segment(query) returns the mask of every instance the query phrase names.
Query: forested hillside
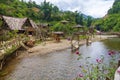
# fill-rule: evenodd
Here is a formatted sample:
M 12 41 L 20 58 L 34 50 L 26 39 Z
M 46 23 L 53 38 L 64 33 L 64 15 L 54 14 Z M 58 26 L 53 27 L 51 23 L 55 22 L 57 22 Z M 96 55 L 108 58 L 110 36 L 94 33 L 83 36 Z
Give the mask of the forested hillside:
M 53 14 L 58 13 L 56 12 L 60 10 L 55 6 L 51 5 L 53 4 L 47 3 L 43 3 L 40 5 L 38 5 L 34 2 L 30 0 L 29 2 L 25 2 L 22 0 L 21 1 L 17 0 L 0 0 L 0 6 L 1 4 L 0 9 L 0 14 L 3 15 L 11 16 L 16 17 L 28 17 L 36 21 L 45 20 L 49 20 L 53 18 L 51 14 Z M 44 8 L 47 8 L 47 11 L 45 12 Z M 47 15 L 48 14 L 50 15 Z
M 86 26 L 90 26 L 92 22 L 92 20 L 93 18 L 89 16 L 87 16 L 83 14 L 80 12 L 63 11 L 59 10 L 60 9 L 56 6 L 58 5 L 54 5 L 49 2 L 47 2 L 45 1 L 40 4 L 35 4 L 37 3 L 31 0 L 28 1 L 30 2 L 26 2 L 23 0 L 0 0 L 0 15 L 3 15 L 15 17 L 27 17 L 33 20 L 38 23 L 45 22 L 50 22 L 55 23 L 62 20 L 67 20 L 71 22 L 76 24 L 80 24 Z
M 120 13 L 120 0 L 115 0 L 115 1 L 111 9 L 109 9 L 108 14 L 111 14 Z
M 101 19 L 97 19 L 94 23 L 94 24 L 97 28 L 102 30 L 103 31 L 107 31 L 111 32 L 115 31 L 116 32 L 120 32 L 120 0 L 115 0 L 115 1 L 111 9 L 109 9 L 107 15 Z

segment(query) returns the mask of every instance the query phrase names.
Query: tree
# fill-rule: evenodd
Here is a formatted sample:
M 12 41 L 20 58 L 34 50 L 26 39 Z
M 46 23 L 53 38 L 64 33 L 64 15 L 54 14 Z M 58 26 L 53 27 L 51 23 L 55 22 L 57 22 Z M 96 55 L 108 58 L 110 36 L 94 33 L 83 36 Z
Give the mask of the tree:
M 50 21 L 51 20 L 51 16 L 52 8 L 53 5 L 48 2 L 44 1 L 45 2 L 41 3 L 41 7 L 40 5 L 42 12 L 43 10 L 44 17 L 43 15 L 43 20 Z
M 92 17 L 88 16 L 87 21 L 87 27 L 90 27 L 92 22 Z
M 75 14 L 76 14 L 75 19 L 76 24 L 84 25 L 83 24 L 83 14 L 79 13 L 76 11 Z

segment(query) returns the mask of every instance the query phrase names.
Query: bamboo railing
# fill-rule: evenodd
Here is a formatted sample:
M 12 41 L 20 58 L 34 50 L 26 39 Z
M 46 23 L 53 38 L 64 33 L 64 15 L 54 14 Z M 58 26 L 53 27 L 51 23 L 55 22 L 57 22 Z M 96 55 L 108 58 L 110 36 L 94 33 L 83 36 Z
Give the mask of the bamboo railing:
M 15 38 L 11 40 L 7 41 L 3 41 L 0 46 L 0 71 L 2 69 L 4 64 L 7 57 L 8 56 L 10 55 L 19 48 L 24 44 L 22 43 L 24 43 L 28 40 L 27 37 L 22 38 L 18 37 L 16 38 Z

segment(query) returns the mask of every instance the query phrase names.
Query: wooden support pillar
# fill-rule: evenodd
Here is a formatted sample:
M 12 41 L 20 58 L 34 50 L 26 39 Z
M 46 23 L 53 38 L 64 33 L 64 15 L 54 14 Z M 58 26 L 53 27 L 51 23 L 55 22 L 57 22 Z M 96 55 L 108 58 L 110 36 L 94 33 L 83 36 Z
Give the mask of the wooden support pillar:
M 79 35 L 77 35 L 78 40 L 77 38 L 78 44 L 79 47 Z
M 0 70 L 4 69 L 3 68 L 4 63 L 5 65 L 5 58 L 1 60 L 0 65 Z
M 72 34 L 71 43 L 71 52 L 73 52 L 73 44 L 72 44 L 74 36 Z
M 89 38 L 87 38 L 86 40 L 86 44 L 88 47 L 89 43 Z
M 118 67 L 120 67 L 120 60 L 118 60 Z

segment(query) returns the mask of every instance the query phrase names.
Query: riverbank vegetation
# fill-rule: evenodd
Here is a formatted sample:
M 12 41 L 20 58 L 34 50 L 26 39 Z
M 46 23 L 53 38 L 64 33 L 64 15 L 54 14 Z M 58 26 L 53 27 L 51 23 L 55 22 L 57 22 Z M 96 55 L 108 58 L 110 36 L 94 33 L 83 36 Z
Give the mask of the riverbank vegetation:
M 113 50 L 109 50 L 108 53 L 109 56 L 108 57 L 110 58 L 108 63 L 106 63 L 105 58 L 102 54 L 101 57 L 96 59 L 96 62 L 95 63 L 91 63 L 90 61 L 91 57 L 87 57 L 83 60 L 87 63 L 83 64 L 82 64 L 78 67 L 80 67 L 80 73 L 79 73 L 77 78 L 74 80 L 99 80 L 97 79 L 102 80 L 114 80 L 114 74 L 116 70 L 116 69 L 118 66 L 118 64 L 116 60 L 120 57 L 120 55 L 116 52 Z M 80 52 L 77 51 L 76 53 L 79 57 L 78 60 L 82 58 Z M 119 73 L 119 70 L 116 72 Z

